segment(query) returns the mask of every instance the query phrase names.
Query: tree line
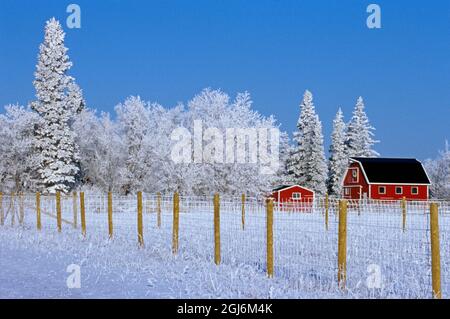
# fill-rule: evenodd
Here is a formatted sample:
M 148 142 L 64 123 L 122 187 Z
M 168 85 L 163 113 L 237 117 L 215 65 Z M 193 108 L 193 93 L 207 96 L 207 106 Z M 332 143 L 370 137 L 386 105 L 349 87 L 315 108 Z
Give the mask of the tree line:
M 40 191 L 44 193 L 67 192 L 77 189 L 88 189 L 118 192 L 126 194 L 140 190 L 148 192 L 171 192 L 176 190 L 188 194 L 208 194 L 214 192 L 257 195 L 270 191 L 273 186 L 284 183 L 295 183 L 310 188 L 320 195 L 326 194 L 340 195 L 342 178 L 351 156 L 363 156 L 374 157 L 380 155 L 372 148 L 377 141 L 374 137 L 374 128 L 369 122 L 362 97 L 358 98 L 350 120 L 347 124 L 340 108 L 334 120 L 328 160 L 325 156 L 322 125 L 314 106 L 312 92 L 305 91 L 300 107 L 300 116 L 291 142 L 286 132 L 281 132 L 279 145 L 280 165 L 276 174 L 260 174 L 257 166 L 250 163 L 229 163 L 225 164 L 201 163 L 176 164 L 170 158 L 172 147 L 171 132 L 178 127 L 192 128 L 194 120 L 202 120 L 204 127 L 213 127 L 223 131 L 230 127 L 241 128 L 279 128 L 279 124 L 273 116 L 266 117 L 254 110 L 250 94 L 246 92 L 238 94 L 233 98 L 221 90 L 205 89 L 195 96 L 185 105 L 181 103 L 171 108 L 166 108 L 159 104 L 145 101 L 138 96 L 130 96 L 114 108 L 115 116 L 88 107 L 83 97 L 83 92 L 69 72 L 72 66 L 64 43 L 65 34 L 60 23 L 53 18 L 46 22 L 44 40 L 40 47 L 34 83 L 37 98 L 27 106 L 9 105 L 5 107 L 5 113 L 0 116 L 0 191 Z

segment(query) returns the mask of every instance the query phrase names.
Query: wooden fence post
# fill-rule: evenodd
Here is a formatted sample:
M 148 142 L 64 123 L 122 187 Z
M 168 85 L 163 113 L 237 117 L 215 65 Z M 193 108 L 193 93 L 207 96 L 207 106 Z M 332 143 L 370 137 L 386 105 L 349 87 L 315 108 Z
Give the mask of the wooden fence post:
M 242 201 L 242 205 L 241 209 L 242 213 L 242 230 L 245 230 L 245 204 L 246 196 L 243 192 L 241 200 Z
M 178 247 L 179 221 L 179 196 L 178 192 L 175 192 L 173 198 L 173 231 L 172 246 L 172 250 L 175 255 L 178 251 Z
M 430 208 L 430 227 L 431 249 L 431 255 L 432 277 L 432 283 L 433 297 L 437 299 L 442 299 L 441 284 L 441 274 L 440 251 L 439 224 L 438 223 L 438 203 L 431 203 Z
M 77 192 L 73 192 L 73 227 L 76 228 L 77 228 L 78 216 L 78 207 Z
M 140 247 L 144 246 L 143 229 L 143 210 L 142 193 L 140 190 L 137 194 L 137 223 L 138 237 L 138 241 Z
M 13 192 L 11 192 L 10 203 L 10 208 L 9 210 L 11 214 L 11 226 L 14 226 L 15 222 L 15 217 L 16 213 L 14 209 L 15 203 L 15 193 Z
M 327 232 L 329 228 L 328 224 L 329 220 L 329 197 L 327 192 L 325 195 L 325 225 Z
M 109 238 L 112 239 L 113 235 L 113 205 L 112 196 L 112 192 L 108 192 L 108 214 L 108 226 Z
M 3 200 L 3 194 L 4 193 L 0 192 L 0 226 L 4 226 L 4 217 Z
M 84 192 L 80 192 L 80 208 L 81 222 L 81 226 L 82 234 L 85 238 L 86 234 L 86 228 L 85 209 L 85 201 Z
M 40 198 L 40 194 L 38 191 L 36 194 L 36 210 L 37 226 L 37 230 L 39 230 L 40 231 L 42 227 L 41 222 L 41 209 Z
M 403 196 L 401 205 L 402 209 L 402 227 L 404 233 L 406 230 L 406 218 L 407 208 L 406 197 L 404 197 Z
M 267 230 L 266 235 L 267 250 L 266 254 L 267 260 L 267 274 L 269 278 L 272 278 L 274 273 L 274 267 L 273 244 L 273 200 L 269 198 L 266 202 L 266 226 Z
M 346 274 L 346 267 L 347 237 L 347 200 L 339 200 L 339 222 L 338 245 L 338 285 L 341 289 L 345 288 Z
M 24 196 L 22 192 L 20 193 L 19 194 L 19 224 L 22 225 L 23 225 L 24 221 Z
M 161 194 L 159 191 L 157 194 L 157 227 L 160 228 L 161 226 Z
M 57 220 L 57 226 L 58 232 L 61 232 L 62 228 L 62 219 L 61 202 L 61 195 L 60 191 L 57 191 L 56 196 L 56 202 Z
M 221 255 L 220 234 L 220 198 L 218 193 L 217 192 L 214 196 L 214 245 L 215 249 L 214 260 L 216 265 L 219 265 L 221 262 Z

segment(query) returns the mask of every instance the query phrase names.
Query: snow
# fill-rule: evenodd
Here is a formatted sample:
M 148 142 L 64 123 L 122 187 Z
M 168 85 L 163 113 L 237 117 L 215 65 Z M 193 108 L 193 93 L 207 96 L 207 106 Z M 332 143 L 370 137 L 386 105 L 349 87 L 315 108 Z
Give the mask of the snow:
M 57 233 L 55 219 L 43 214 L 43 230 L 39 233 L 35 228 L 35 219 L 32 197 L 25 199 L 25 226 L 10 226 L 10 214 L 4 226 L 0 227 L 0 298 L 26 297 L 103 298 L 115 297 L 132 298 L 378 298 L 431 298 L 431 281 L 429 223 L 426 203 L 409 203 L 406 232 L 402 231 L 402 215 L 398 203 L 381 203 L 361 206 L 359 211 L 350 203 L 348 219 L 347 289 L 341 292 L 337 287 L 337 226 L 336 203 L 331 201 L 329 231 L 325 231 L 323 206 L 318 201 L 311 213 L 274 212 L 274 232 L 275 277 L 270 279 L 266 277 L 265 233 L 265 207 L 251 198 L 247 204 L 245 231 L 241 223 L 240 203 L 237 199 L 221 198 L 221 247 L 222 263 L 218 267 L 214 263 L 214 245 L 212 201 L 193 197 L 181 197 L 179 252 L 174 256 L 171 251 L 172 229 L 171 197 L 162 197 L 162 228 L 156 226 L 156 196 L 144 195 L 144 248 L 139 248 L 137 242 L 136 201 L 134 197 L 114 196 L 114 236 L 109 240 L 105 196 L 91 194 L 86 196 L 87 238 L 80 236 L 80 230 L 64 223 L 62 233 Z M 442 279 L 443 297 L 450 296 L 449 266 L 450 204 L 442 207 L 440 216 Z M 67 274 L 66 269 L 69 264 L 81 265 L 81 289 L 68 289 L 66 285 Z M 367 285 L 374 268 L 380 268 L 381 288 L 369 289 Z M 63 218 L 69 221 L 72 217 L 71 197 L 63 199 Z M 42 212 L 50 212 L 54 205 L 54 198 L 42 197 Z
M 280 279 L 268 280 L 264 274 L 247 265 L 233 266 L 223 264 L 219 267 L 207 260 L 193 256 L 181 250 L 177 256 L 173 256 L 166 242 L 162 242 L 161 237 L 153 236 L 145 238 L 152 242 L 143 249 L 139 249 L 135 243 L 118 235 L 111 241 L 91 235 L 84 241 L 76 230 L 65 229 L 63 234 L 45 232 L 40 234 L 33 229 L 20 230 L 6 225 L 0 233 L 0 283 L 0 298 L 271 298 L 293 296 L 295 292 L 288 289 L 286 280 Z M 77 264 L 81 266 L 81 289 L 67 289 L 66 280 L 69 275 L 66 271 L 69 264 Z

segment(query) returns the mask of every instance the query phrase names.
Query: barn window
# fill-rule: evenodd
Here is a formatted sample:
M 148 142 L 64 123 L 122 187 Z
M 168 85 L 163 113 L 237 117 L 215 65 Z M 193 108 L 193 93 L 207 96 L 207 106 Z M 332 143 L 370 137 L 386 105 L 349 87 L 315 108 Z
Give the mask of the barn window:
M 418 193 L 418 187 L 412 187 L 411 189 L 411 193 L 415 195 L 419 194 Z
M 399 186 L 398 185 L 395 189 L 395 193 L 398 194 L 402 194 L 403 192 L 403 188 Z
M 293 192 L 295 193 L 292 193 L 292 197 L 294 200 L 298 200 L 301 199 L 301 193 L 297 192 Z
M 386 194 L 386 187 L 384 186 L 379 186 L 378 190 L 379 194 Z
M 344 195 L 350 195 L 350 188 L 345 188 L 344 191 Z
M 351 178 L 352 182 L 358 182 L 358 170 L 357 168 L 353 168 L 352 170 L 351 168 Z

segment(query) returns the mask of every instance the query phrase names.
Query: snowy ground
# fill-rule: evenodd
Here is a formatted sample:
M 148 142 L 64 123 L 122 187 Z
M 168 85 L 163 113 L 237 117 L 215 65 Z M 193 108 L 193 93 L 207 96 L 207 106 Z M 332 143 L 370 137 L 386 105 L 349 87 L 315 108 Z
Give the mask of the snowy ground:
M 67 229 L 63 234 L 51 233 L 39 233 L 33 229 L 20 229 L 7 226 L 0 230 L 0 298 L 269 298 L 292 297 L 327 297 L 312 293 L 299 295 L 297 291 L 290 289 L 287 280 L 279 278 L 268 280 L 264 273 L 256 271 L 250 265 L 234 266 L 222 265 L 218 267 L 209 261 L 182 253 L 174 257 L 165 243 L 155 242 L 140 250 L 135 243 L 130 243 L 122 238 L 116 238 L 111 241 L 89 236 L 86 241 L 81 238 L 78 231 Z M 81 289 L 68 289 L 66 283 L 67 277 L 71 274 L 65 271 L 70 264 L 77 264 L 81 266 Z
M 11 226 L 9 220 L 0 230 L 0 298 L 30 297 L 95 298 L 369 298 L 431 298 L 431 281 L 429 227 L 429 217 L 423 207 L 410 207 L 408 211 L 406 231 L 402 230 L 402 211 L 391 205 L 368 206 L 358 210 L 350 208 L 348 217 L 347 288 L 343 293 L 336 288 L 337 268 L 337 218 L 334 207 L 330 207 L 329 230 L 325 230 L 323 209 L 317 207 L 313 213 L 297 213 L 275 212 L 274 231 L 275 279 L 266 278 L 265 214 L 263 205 L 253 204 L 247 206 L 245 230 L 242 226 L 239 202 L 221 202 L 221 241 L 222 265 L 216 266 L 213 262 L 214 243 L 212 205 L 210 201 L 181 201 L 179 252 L 177 256 L 171 253 L 172 233 L 171 200 L 163 200 L 162 228 L 157 228 L 153 202 L 146 197 L 144 208 L 144 249 L 137 246 L 136 199 L 114 198 L 114 235 L 112 240 L 108 239 L 107 217 L 104 198 L 86 197 L 87 238 L 82 238 L 80 230 L 64 223 L 62 234 L 56 233 L 55 219 L 43 214 L 43 229 L 39 233 L 35 228 L 35 214 L 32 205 L 26 205 L 24 226 Z M 444 298 L 450 295 L 450 214 L 443 211 L 440 217 L 441 240 L 442 288 Z M 66 270 L 70 264 L 81 265 L 81 289 L 67 289 L 66 280 L 69 274 Z M 69 221 L 73 212 L 68 198 L 63 203 L 63 217 Z M 369 290 L 368 283 L 379 273 L 380 277 L 379 286 Z M 50 212 L 55 204 L 43 200 L 42 209 Z

